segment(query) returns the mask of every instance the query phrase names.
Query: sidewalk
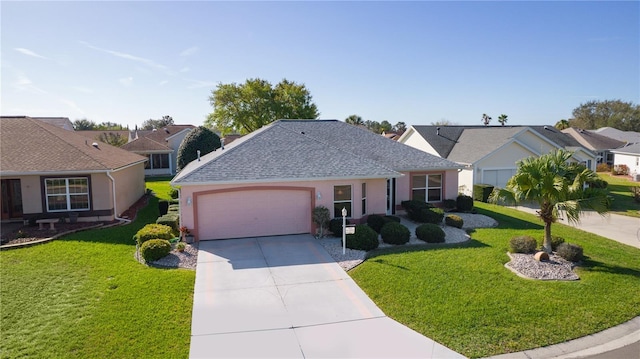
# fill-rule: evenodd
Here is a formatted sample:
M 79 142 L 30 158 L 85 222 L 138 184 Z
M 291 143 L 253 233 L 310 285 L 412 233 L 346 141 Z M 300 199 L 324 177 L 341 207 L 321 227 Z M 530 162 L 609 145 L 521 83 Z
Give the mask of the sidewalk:
M 513 353 L 504 354 L 487 358 L 487 359 L 570 359 L 599 357 L 598 355 L 631 345 L 637 347 L 640 343 L 640 315 L 629 321 L 597 333 L 559 344 Z M 588 213 L 581 217 L 581 222 L 577 224 L 569 224 L 565 219 L 559 222 L 609 239 L 640 248 L 640 241 L 637 236 L 637 232 L 640 227 L 640 219 L 621 215 L 609 214 L 603 217 L 595 213 Z M 536 215 L 536 209 L 522 206 L 516 207 L 516 209 Z M 633 359 L 639 358 L 640 354 L 634 358 L 628 358 Z

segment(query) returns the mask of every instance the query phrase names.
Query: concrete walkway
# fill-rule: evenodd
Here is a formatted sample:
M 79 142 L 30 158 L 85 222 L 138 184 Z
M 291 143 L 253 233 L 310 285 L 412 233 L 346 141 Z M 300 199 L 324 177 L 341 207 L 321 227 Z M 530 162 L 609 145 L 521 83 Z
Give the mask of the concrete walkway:
M 190 358 L 242 357 L 313 358 L 463 358 L 465 357 L 400 324 L 387 317 L 340 267 L 311 235 L 287 236 L 200 242 L 199 249 L 192 319 Z

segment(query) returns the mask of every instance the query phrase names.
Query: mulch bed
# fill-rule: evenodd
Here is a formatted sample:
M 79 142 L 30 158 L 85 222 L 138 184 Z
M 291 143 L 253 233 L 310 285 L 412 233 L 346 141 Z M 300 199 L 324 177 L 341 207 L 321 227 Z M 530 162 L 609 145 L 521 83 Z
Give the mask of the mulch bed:
M 116 224 L 118 221 L 87 222 L 65 223 L 55 223 L 55 230 L 50 230 L 48 223 L 45 229 L 40 230 L 38 225 L 32 226 L 27 225 L 13 231 L 4 235 L 0 239 L 0 244 L 5 245 L 20 244 L 38 241 L 56 236 L 68 232 L 76 231 L 100 225 Z M 145 194 L 135 203 L 128 209 L 122 213 L 121 218 L 133 220 L 139 210 L 145 207 L 148 203 L 149 195 Z

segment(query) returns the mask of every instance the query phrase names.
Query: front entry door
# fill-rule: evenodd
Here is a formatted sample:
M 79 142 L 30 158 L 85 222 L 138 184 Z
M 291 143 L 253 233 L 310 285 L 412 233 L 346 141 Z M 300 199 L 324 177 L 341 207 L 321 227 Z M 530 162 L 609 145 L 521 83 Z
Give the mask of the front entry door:
M 1 219 L 5 220 L 6 219 L 22 218 L 23 210 L 22 205 L 21 188 L 20 179 L 3 179 L 1 182 L 1 198 L 2 206 Z
M 387 215 L 393 215 L 396 213 L 395 204 L 396 182 L 396 178 L 390 178 L 392 179 L 387 179 Z

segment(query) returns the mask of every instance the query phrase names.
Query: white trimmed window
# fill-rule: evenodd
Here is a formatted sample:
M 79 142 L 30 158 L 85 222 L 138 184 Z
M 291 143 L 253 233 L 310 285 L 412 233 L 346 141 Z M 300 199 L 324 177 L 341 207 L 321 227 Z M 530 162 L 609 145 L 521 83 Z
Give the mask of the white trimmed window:
M 412 199 L 427 202 L 438 202 L 442 201 L 442 174 L 431 174 L 429 175 L 412 175 Z
M 89 191 L 88 178 L 84 177 L 77 177 L 75 178 L 53 178 L 45 179 L 45 183 L 46 203 L 48 212 L 71 211 L 90 210 L 89 199 Z
M 344 207 L 347 211 L 347 217 L 352 218 L 352 193 L 350 185 L 342 185 L 338 186 L 334 186 L 334 217 L 340 217 L 342 216 L 341 212 Z

